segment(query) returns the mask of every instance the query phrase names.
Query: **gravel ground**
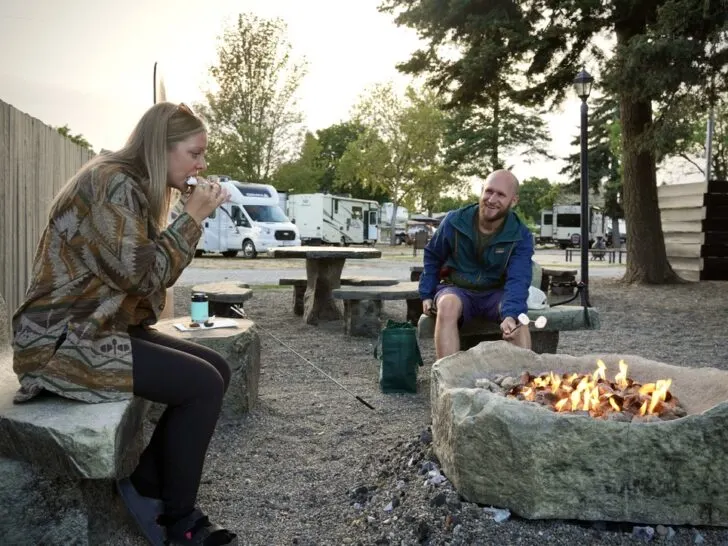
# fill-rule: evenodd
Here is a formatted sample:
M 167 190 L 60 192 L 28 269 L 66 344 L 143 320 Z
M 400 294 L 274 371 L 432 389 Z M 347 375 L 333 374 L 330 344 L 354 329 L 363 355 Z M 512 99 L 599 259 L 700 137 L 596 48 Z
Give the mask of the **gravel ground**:
M 344 336 L 341 324 L 331 323 L 316 327 L 306 325 L 292 313 L 291 289 L 254 289 L 254 296 L 245 307 L 258 325 L 271 332 L 377 408 L 370 411 L 261 330 L 261 380 L 258 406 L 244 418 L 220 421 L 208 455 L 199 502 L 213 520 L 238 532 L 244 545 L 432 544 L 532 545 L 632 544 L 643 543 L 633 525 L 596 522 L 530 521 L 513 516 L 499 524 L 484 507 L 462 501 L 449 484 L 423 486 L 422 464 L 434 460 L 429 443 L 429 371 L 435 355 L 431 340 L 420 343 L 425 365 L 420 371 L 417 395 L 383 395 L 378 388 L 378 362 L 373 356 L 374 340 Z M 728 284 L 706 282 L 689 285 L 626 287 L 611 279 L 594 279 L 592 285 L 591 303 L 600 310 L 602 325 L 600 332 L 562 332 L 559 352 L 574 354 L 605 352 L 632 354 L 683 366 L 712 366 L 728 370 L 728 349 L 723 340 L 728 318 Z M 728 530 L 675 526 L 670 529 L 656 528 L 653 541 L 674 544 L 728 544 Z M 175 288 L 176 315 L 188 314 L 189 288 Z M 385 318 L 404 319 L 405 302 L 386 302 Z

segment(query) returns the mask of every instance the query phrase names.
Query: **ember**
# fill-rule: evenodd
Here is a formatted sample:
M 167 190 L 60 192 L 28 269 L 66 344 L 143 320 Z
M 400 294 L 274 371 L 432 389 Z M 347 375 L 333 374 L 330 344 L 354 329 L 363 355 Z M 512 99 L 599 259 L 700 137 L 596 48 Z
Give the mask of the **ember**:
M 624 416 L 629 420 L 636 416 L 646 417 L 651 416 L 662 419 L 673 419 L 687 415 L 677 399 L 669 390 L 672 379 L 659 380 L 653 383 L 640 384 L 627 376 L 628 365 L 620 359 L 619 365 L 620 371 L 615 376 L 613 381 L 607 381 L 605 363 L 598 359 L 596 369 L 591 375 L 574 373 L 557 375 L 553 372 L 534 376 L 527 372 L 522 373 L 519 384 L 506 389 L 506 396 L 539 403 L 559 412 L 586 412 L 594 418 L 606 419 L 617 414 Z

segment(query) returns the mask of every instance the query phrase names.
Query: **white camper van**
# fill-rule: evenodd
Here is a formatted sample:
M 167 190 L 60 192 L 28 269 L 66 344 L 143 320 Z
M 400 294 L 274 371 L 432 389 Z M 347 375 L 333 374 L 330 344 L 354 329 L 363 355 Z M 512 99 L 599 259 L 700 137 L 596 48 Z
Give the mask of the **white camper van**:
M 550 211 L 541 211 L 541 239 L 545 239 L 545 235 L 550 235 L 552 241 L 562 248 L 567 248 L 573 246 L 579 246 L 579 240 L 581 236 L 581 205 L 557 205 Z M 589 246 L 599 237 L 604 237 L 604 215 L 599 207 L 591 206 L 589 210 Z M 551 212 L 551 227 L 546 225 Z
M 288 218 L 279 205 L 279 197 L 275 188 L 271 185 L 230 181 L 237 193 L 231 192 L 232 217 L 243 234 L 242 252 L 246 258 L 254 258 L 260 252 L 265 252 L 272 248 L 284 246 L 300 246 L 301 241 L 298 229 Z
M 301 240 L 306 244 L 372 244 L 377 242 L 379 205 L 376 201 L 356 199 L 347 197 L 319 193 L 315 194 L 288 194 L 287 205 L 287 214 L 299 229 Z
M 230 201 L 217 208 L 203 223 L 203 235 L 198 243 L 196 256 L 211 252 L 220 252 L 226 257 L 235 257 L 241 250 L 246 258 L 255 258 L 259 252 L 265 252 L 270 248 L 282 246 L 300 246 L 300 238 L 296 226 L 291 223 L 280 208 L 277 192 L 273 186 L 260 184 L 243 183 L 219 177 L 220 184 L 230 193 Z M 171 211 L 172 221 L 179 213 L 179 209 Z

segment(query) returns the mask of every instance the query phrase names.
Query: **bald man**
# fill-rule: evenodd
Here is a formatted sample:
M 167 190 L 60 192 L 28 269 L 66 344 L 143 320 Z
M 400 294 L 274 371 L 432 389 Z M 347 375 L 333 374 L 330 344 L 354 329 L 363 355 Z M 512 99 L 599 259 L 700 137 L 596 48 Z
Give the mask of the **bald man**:
M 526 225 L 522 223 L 512 209 L 518 202 L 518 180 L 509 170 L 496 170 L 486 178 L 479 202 L 448 213 L 424 251 L 424 269 L 418 286 L 425 314 L 436 314 L 435 340 L 437 359 L 442 358 L 460 350 L 458 328 L 478 316 L 498 322 L 504 339 L 523 348 L 531 349 L 531 339 L 528 327 L 517 328 L 519 314 L 527 312 L 528 292 L 532 277 L 533 238 Z

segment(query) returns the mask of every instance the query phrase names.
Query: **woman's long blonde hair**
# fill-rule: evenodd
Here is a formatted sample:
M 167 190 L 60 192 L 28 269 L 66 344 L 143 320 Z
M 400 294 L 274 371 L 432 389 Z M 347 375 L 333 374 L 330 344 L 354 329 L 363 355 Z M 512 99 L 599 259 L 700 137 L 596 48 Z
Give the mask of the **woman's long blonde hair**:
M 103 152 L 90 160 L 64 185 L 51 204 L 49 216 L 52 220 L 61 211 L 70 205 L 76 195 L 81 181 L 95 169 L 114 171 L 122 170 L 139 178 L 146 193 L 150 208 L 149 215 L 160 230 L 165 228 L 171 192 L 167 184 L 168 167 L 167 160 L 167 153 L 176 144 L 195 134 L 206 130 L 203 121 L 184 104 L 178 105 L 162 101 L 146 111 L 130 135 L 124 147 L 114 152 Z

